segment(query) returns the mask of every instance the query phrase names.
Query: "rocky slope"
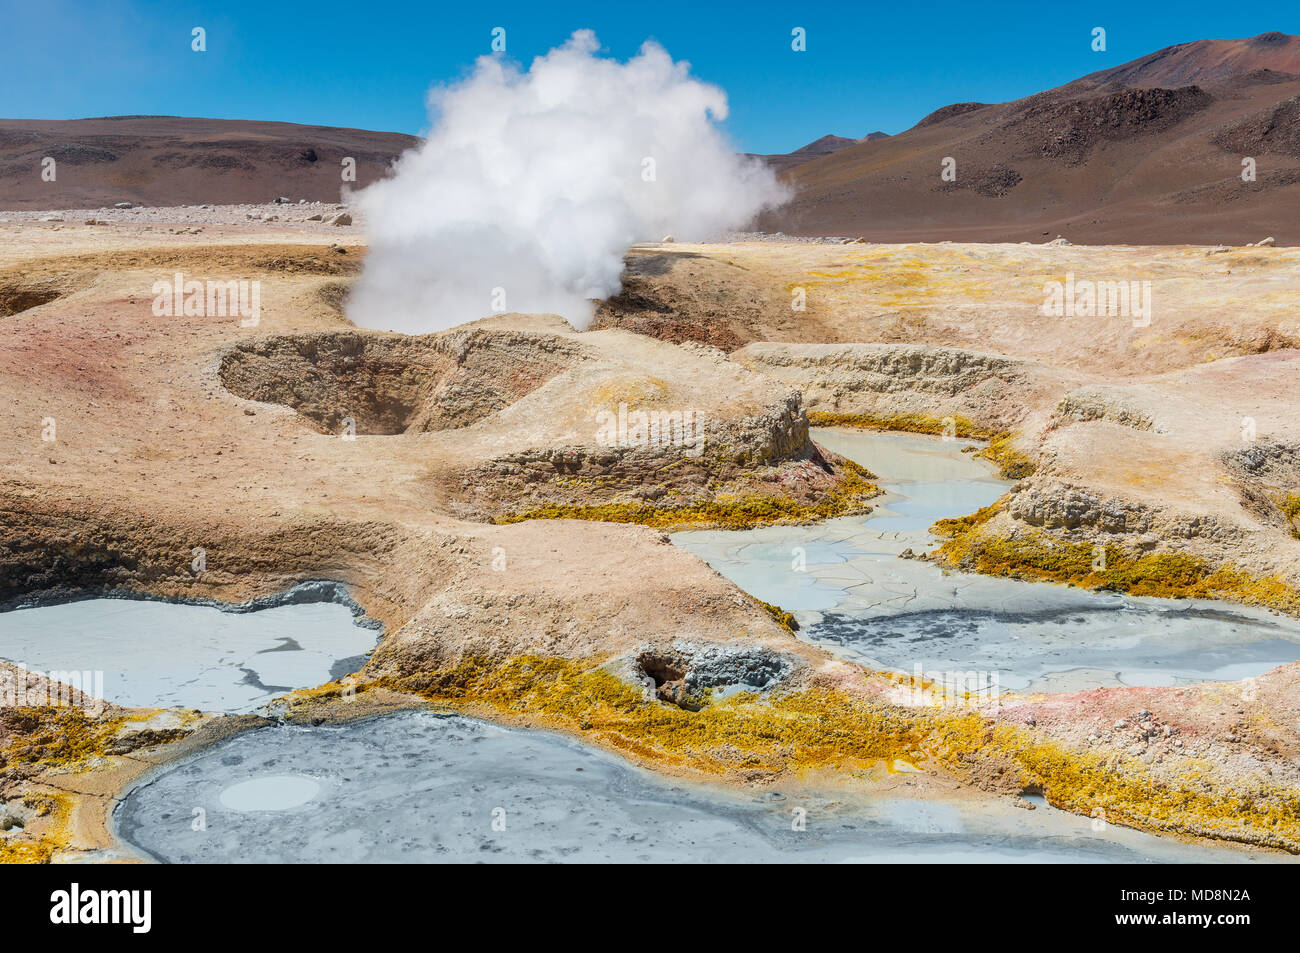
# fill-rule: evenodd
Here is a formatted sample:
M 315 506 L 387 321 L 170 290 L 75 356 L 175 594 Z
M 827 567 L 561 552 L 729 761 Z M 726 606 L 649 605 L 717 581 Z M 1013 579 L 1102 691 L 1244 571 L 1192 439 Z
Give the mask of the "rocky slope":
M 897 136 L 857 144 L 788 168 L 786 175 L 798 194 L 791 203 L 760 218 L 760 228 L 795 235 L 850 235 L 881 241 L 1037 241 L 1062 235 L 1077 243 L 1242 243 L 1273 235 L 1280 244 L 1295 244 L 1300 196 L 1300 154 L 1295 147 L 1293 114 L 1300 91 L 1300 37 L 1271 33 L 1244 40 L 1206 40 L 1173 47 L 1026 98 L 1003 104 L 959 103 L 941 108 Z M 1244 158 L 1255 160 L 1254 178 L 1243 179 Z
M 283 198 L 338 203 L 342 187 L 359 188 L 386 175 L 393 160 L 419 140 L 402 134 L 285 123 L 160 116 L 123 116 L 72 120 L 0 119 L 0 209 L 65 209 L 110 207 L 122 202 L 155 206 L 257 203 Z M 41 176 L 49 158 L 55 162 L 53 182 Z M 344 179 L 345 160 L 350 160 L 356 176 Z

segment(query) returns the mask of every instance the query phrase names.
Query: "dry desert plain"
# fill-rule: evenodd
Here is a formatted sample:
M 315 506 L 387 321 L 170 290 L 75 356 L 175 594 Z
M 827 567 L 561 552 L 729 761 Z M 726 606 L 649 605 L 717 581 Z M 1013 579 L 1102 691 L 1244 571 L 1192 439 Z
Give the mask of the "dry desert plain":
M 809 422 L 976 436 L 1014 484 L 994 507 L 938 526 L 932 559 L 954 573 L 978 572 L 1153 595 L 1230 600 L 1300 615 L 1300 313 L 1300 250 L 1266 247 L 911 244 L 751 241 L 640 246 L 629 251 L 624 289 L 581 334 L 556 317 L 504 315 L 414 338 L 353 327 L 341 305 L 366 256 L 362 228 L 306 221 L 309 206 L 269 213 L 207 209 L 10 213 L 0 227 L 0 601 L 10 605 L 109 591 L 238 603 L 272 596 L 303 580 L 337 580 L 387 632 L 357 678 L 287 695 L 265 717 L 320 723 L 430 703 L 512 724 L 555 728 L 665 773 L 749 787 L 899 789 L 980 800 L 1041 793 L 1052 806 L 1159 833 L 1300 853 L 1300 662 L 1241 683 L 1017 695 L 980 708 L 900 704 L 895 674 L 869 671 L 800 640 L 779 608 L 762 604 L 667 538 L 675 528 L 813 521 L 870 509 L 874 475 L 812 442 Z M 0 708 L 0 803 L 23 806 L 27 823 L 0 840 L 4 860 L 129 859 L 106 823 L 116 798 L 147 770 L 265 719 L 190 711 L 63 707 Z M 154 316 L 152 285 L 179 272 L 192 279 L 260 281 L 260 320 L 248 327 L 235 315 Z M 1151 318 L 1044 316 L 1044 286 L 1070 277 L 1150 282 Z M 601 445 L 596 416 L 618 407 L 694 411 L 703 428 L 703 447 Z M 709 688 L 753 682 L 763 672 L 765 687 L 712 701 Z

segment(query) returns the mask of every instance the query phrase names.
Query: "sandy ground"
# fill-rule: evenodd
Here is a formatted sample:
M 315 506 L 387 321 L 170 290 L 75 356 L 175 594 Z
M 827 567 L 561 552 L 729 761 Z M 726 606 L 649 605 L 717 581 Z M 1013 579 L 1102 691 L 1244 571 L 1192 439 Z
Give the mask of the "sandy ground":
M 889 744 L 933 761 L 934 778 L 1003 794 L 1042 790 L 1052 802 L 1086 814 L 1097 793 L 1077 780 L 1072 746 L 1095 725 L 1127 718 L 1140 707 L 1187 730 L 1219 731 L 1236 756 L 1212 765 L 1198 783 L 1204 809 L 1139 808 L 1121 770 L 1100 787 L 1127 824 L 1295 849 L 1300 842 L 1288 769 L 1297 752 L 1295 666 L 1268 675 L 1247 701 L 1221 711 L 1212 692 L 1116 691 L 1035 698 L 983 720 L 924 721 L 884 700 L 892 682 L 801 643 L 758 603 L 652 527 L 590 519 L 652 516 L 663 527 L 717 519 L 807 519 L 827 515 L 826 502 L 862 507 L 870 491 L 841 460 L 811 444 L 805 409 L 942 411 L 969 389 L 938 386 L 924 371 L 877 391 L 827 383 L 858 355 L 806 362 L 807 348 L 879 344 L 906 347 L 980 349 L 998 360 L 955 363 L 985 387 L 962 415 L 1007 430 L 1042 466 L 1020 495 L 1079 482 L 1138 504 L 1213 515 L 1254 542 L 1225 544 L 1241 564 L 1293 572 L 1296 550 L 1282 523 L 1244 513 L 1212 468 L 1228 438 L 1211 426 L 1171 440 L 1133 429 L 1129 403 L 1175 424 L 1245 388 L 1261 432 L 1276 440 L 1289 433 L 1288 349 L 1202 364 L 1252 346 L 1252 334 L 1198 338 L 1184 327 L 1222 329 L 1249 299 L 1248 325 L 1289 343 L 1297 253 L 1265 249 L 1206 258 L 1205 251 L 991 246 L 738 245 L 649 247 L 632 255 L 662 259 L 641 286 L 669 298 L 678 324 L 725 321 L 756 350 L 738 354 L 613 327 L 579 334 L 552 316 L 503 316 L 420 339 L 354 329 L 339 306 L 364 254 L 356 227 L 303 222 L 311 206 L 269 207 L 281 221 L 237 219 L 245 210 L 122 210 L 112 225 L 16 221 L 0 225 L 0 300 L 8 333 L 0 348 L 0 435 L 7 465 L 0 480 L 0 599 L 53 598 L 104 588 L 237 602 L 319 577 L 340 581 L 390 632 L 364 672 L 372 704 L 417 704 L 415 693 L 514 724 L 543 724 L 581 735 L 663 771 L 766 786 L 815 774 L 829 784 L 865 783 L 855 763 L 878 763 Z M 1143 331 L 1032 318 L 1037 283 L 1068 271 L 1151 275 L 1181 330 L 1156 321 Z M 720 734 L 687 732 L 691 686 L 745 682 L 761 670 L 800 704 L 827 698 L 850 727 L 806 744 L 760 725 L 780 701 L 699 712 Z M 230 313 L 154 316 L 152 287 L 179 272 L 196 281 L 260 280 L 262 310 L 255 326 Z M 12 804 L 64 776 L 117 791 L 121 757 L 91 743 L 8 766 L 0 793 Z M 681 446 L 602 446 L 597 417 L 622 405 L 666 412 L 691 410 L 703 424 L 703 454 Z M 26 829 L 57 857 L 103 846 L 103 835 L 52 821 Z M 316 719 L 346 717 L 336 691 L 292 700 L 285 714 Z M 1056 414 L 1065 393 L 1106 385 L 1100 413 Z M 1189 767 L 1175 757 L 1142 768 L 1172 790 Z M 1241 785 L 1254 786 L 1255 815 L 1222 813 Z M 816 735 L 830 722 L 801 707 L 782 714 Z M 807 312 L 790 312 L 790 282 L 811 288 Z M 620 684 L 652 692 L 644 708 L 619 701 Z M 12 721 L 0 746 L 18 745 L 33 727 Z M 1170 468 L 1169 477 L 1129 476 L 1149 464 Z M 727 310 L 740 281 L 750 306 Z M 1117 757 L 1131 746 L 1123 737 L 1100 747 Z M 508 522 L 517 515 L 588 516 Z M 1009 403 L 992 379 L 1017 389 Z

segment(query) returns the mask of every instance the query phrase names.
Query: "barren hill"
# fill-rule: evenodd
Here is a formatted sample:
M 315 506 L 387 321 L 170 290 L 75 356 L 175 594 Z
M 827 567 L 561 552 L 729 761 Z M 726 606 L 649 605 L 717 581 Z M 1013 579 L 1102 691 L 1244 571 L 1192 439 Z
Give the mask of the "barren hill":
M 1273 235 L 1281 245 L 1300 242 L 1300 38 L 1273 33 L 1247 40 L 1209 40 L 1176 46 L 1046 92 L 1005 104 L 959 103 L 938 109 L 905 132 L 879 141 L 862 142 L 800 164 L 784 173 L 799 192 L 790 204 L 761 218 L 759 228 L 799 235 L 857 235 L 878 240 L 1040 241 L 1059 235 L 1086 243 L 1242 243 Z M 1243 180 L 1243 159 L 1255 160 L 1255 180 Z M 945 158 L 955 161 L 955 180 L 941 178 Z
M 753 156 L 764 160 L 778 172 L 783 172 L 819 157 L 827 155 L 872 138 L 886 137 L 884 133 L 877 132 L 869 134 L 865 139 L 860 140 L 828 134 L 788 154 L 781 154 Z
M 126 116 L 76 120 L 0 120 L 0 209 L 92 208 L 126 201 L 144 205 L 231 204 L 268 201 L 276 197 L 331 202 L 339 201 L 344 158 L 354 158 L 358 188 L 384 175 L 393 159 L 419 140 L 403 134 L 285 123 L 154 116 Z M 54 159 L 54 182 L 41 177 L 46 157 Z
M 1300 37 L 1272 32 L 1246 39 L 1209 39 L 1172 46 L 1119 66 L 1088 75 L 1083 79 L 1101 84 L 1115 82 L 1130 86 L 1172 86 L 1211 82 L 1261 70 L 1285 73 L 1300 73 Z

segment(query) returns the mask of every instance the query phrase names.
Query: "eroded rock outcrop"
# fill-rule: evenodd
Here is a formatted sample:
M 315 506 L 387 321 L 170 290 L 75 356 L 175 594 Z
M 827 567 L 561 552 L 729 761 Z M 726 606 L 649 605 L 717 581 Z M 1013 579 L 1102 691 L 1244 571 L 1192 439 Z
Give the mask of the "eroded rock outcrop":
M 891 419 L 912 417 L 961 418 L 983 432 L 1003 432 L 1022 424 L 1035 407 L 1065 386 L 1070 377 L 1039 364 L 954 348 L 903 344 L 790 344 L 767 342 L 750 344 L 732 354 L 732 360 L 801 388 L 810 411 L 832 420 L 888 423 Z

